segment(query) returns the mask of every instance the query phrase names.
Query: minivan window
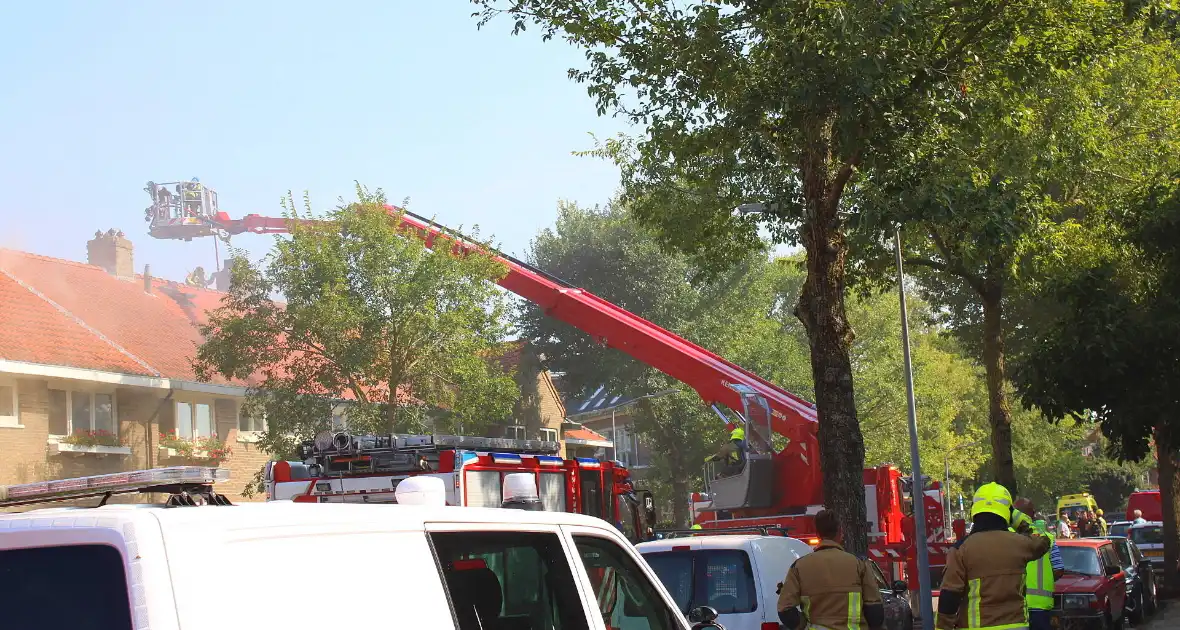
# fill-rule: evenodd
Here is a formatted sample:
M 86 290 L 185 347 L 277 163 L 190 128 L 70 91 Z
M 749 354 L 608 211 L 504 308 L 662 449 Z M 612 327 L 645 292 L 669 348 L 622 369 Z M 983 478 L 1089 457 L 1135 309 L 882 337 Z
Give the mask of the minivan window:
M 574 542 L 592 586 L 606 628 L 625 630 L 680 630 L 679 622 L 673 611 L 667 607 L 654 584 L 650 581 L 637 563 L 617 544 L 607 539 L 590 536 L 574 536 Z
M 39 628 L 48 626 L 85 630 L 130 630 L 132 626 L 129 601 L 122 556 L 114 547 L 98 544 L 0 550 L 0 626 L 7 628 Z
M 488 628 L 537 627 L 553 630 L 588 630 L 588 624 L 561 541 L 556 534 L 548 533 L 463 531 L 431 533 L 431 539 L 459 630 L 484 630 Z
M 1132 541 L 1139 545 L 1158 545 L 1163 544 L 1163 535 L 1161 526 L 1145 526 L 1130 529 L 1130 537 Z
M 654 570 L 683 613 L 700 606 L 711 606 L 721 614 L 754 612 L 757 608 L 757 593 L 749 557 L 745 551 L 733 549 L 701 549 L 694 551 L 676 551 L 645 553 L 644 558 Z

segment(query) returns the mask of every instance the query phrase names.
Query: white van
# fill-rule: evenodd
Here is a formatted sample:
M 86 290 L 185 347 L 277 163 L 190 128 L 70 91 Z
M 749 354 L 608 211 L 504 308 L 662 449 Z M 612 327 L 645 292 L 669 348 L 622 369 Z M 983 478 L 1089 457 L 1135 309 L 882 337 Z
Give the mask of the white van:
M 685 613 L 702 606 L 709 606 L 719 613 L 718 622 L 728 630 L 779 630 L 779 621 L 777 611 L 778 586 L 784 579 L 789 568 L 798 558 L 812 552 L 811 547 L 803 541 L 788 537 L 730 534 L 720 535 L 702 535 L 640 543 L 636 547 L 659 577 L 681 611 Z
M 441 497 L 444 488 L 399 488 L 399 505 L 265 503 L 231 505 L 211 489 L 224 471 L 195 467 L 163 469 L 0 487 L 0 507 L 28 506 L 45 501 L 84 498 L 96 505 L 109 494 L 140 492 L 168 493 L 168 505 L 112 505 L 40 509 L 0 515 L 0 626 L 6 630 L 208 630 L 282 628 L 405 628 L 447 630 L 554 628 L 565 630 L 689 630 L 689 625 L 649 566 L 614 526 L 600 519 L 571 513 L 485 508 L 446 507 L 422 498 Z

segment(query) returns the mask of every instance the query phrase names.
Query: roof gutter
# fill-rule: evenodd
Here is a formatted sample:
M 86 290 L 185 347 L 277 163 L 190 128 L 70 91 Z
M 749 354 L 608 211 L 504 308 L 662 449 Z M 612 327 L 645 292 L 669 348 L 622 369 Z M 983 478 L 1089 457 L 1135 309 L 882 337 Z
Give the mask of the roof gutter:
M 248 387 L 197 382 L 141 375 L 134 375 L 65 366 L 47 365 L 0 359 L 0 373 L 66 379 L 126 386 L 179 391 L 237 397 L 246 396 Z

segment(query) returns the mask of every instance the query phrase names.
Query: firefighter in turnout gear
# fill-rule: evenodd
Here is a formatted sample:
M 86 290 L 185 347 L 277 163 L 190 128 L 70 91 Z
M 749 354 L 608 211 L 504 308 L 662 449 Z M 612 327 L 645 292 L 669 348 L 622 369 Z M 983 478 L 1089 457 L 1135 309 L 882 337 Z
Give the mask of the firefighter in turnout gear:
M 721 461 L 725 465 L 719 477 L 729 477 L 740 473 L 745 460 L 745 437 L 743 428 L 729 424 L 730 434 L 729 441 L 722 445 L 715 454 L 708 457 L 705 461 Z
M 1029 613 L 1029 630 L 1052 630 L 1052 613 L 1054 606 L 1053 594 L 1056 580 L 1064 574 L 1064 565 L 1060 551 L 1055 542 L 1055 537 L 1048 531 L 1044 518 L 1037 518 L 1029 523 L 1029 530 L 1051 540 L 1050 552 L 1028 564 L 1026 568 L 1025 583 L 1026 603 Z M 1029 499 L 1021 498 L 1015 504 L 1016 509 L 1024 515 L 1036 514 L 1035 504 Z
M 1029 536 L 1014 533 L 1010 524 L 1013 514 L 1012 496 L 1007 489 L 996 483 L 982 485 L 975 493 L 972 509 L 973 524 L 971 533 L 952 548 L 947 557 L 936 617 L 936 627 L 942 630 L 966 629 L 975 630 L 1022 630 L 1028 628 L 1029 622 L 1025 599 L 1025 584 L 1028 564 L 1042 557 L 1050 550 L 1051 540 L 1034 532 Z
M 843 536 L 835 512 L 821 510 L 815 517 L 816 531 L 822 540 L 814 552 L 798 559 L 790 568 L 779 592 L 777 607 L 779 618 L 784 627 L 789 630 L 801 628 L 835 630 L 880 629 L 884 624 L 884 606 L 880 591 L 867 561 L 845 552 L 841 544 Z

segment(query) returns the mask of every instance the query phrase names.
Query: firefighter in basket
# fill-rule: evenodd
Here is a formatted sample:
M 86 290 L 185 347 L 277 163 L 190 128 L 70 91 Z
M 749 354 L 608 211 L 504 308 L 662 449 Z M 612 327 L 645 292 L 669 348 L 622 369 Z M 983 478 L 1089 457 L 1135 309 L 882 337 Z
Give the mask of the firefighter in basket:
M 718 477 L 727 477 L 736 475 L 740 473 L 745 462 L 745 434 L 744 429 L 731 423 L 727 427 L 730 431 L 729 440 L 720 447 L 716 453 L 706 458 L 706 462 L 718 461 L 723 462 L 723 468 Z
M 936 627 L 942 630 L 969 628 L 973 630 L 1012 630 L 1028 628 L 1029 622 L 1025 599 L 1027 566 L 1049 552 L 1052 541 L 1033 530 L 1029 536 L 1016 533 L 1012 526 L 1013 510 L 1011 493 L 998 483 L 988 483 L 976 490 L 972 508 L 972 530 L 968 536 L 955 544 L 947 556 L 936 617 Z

